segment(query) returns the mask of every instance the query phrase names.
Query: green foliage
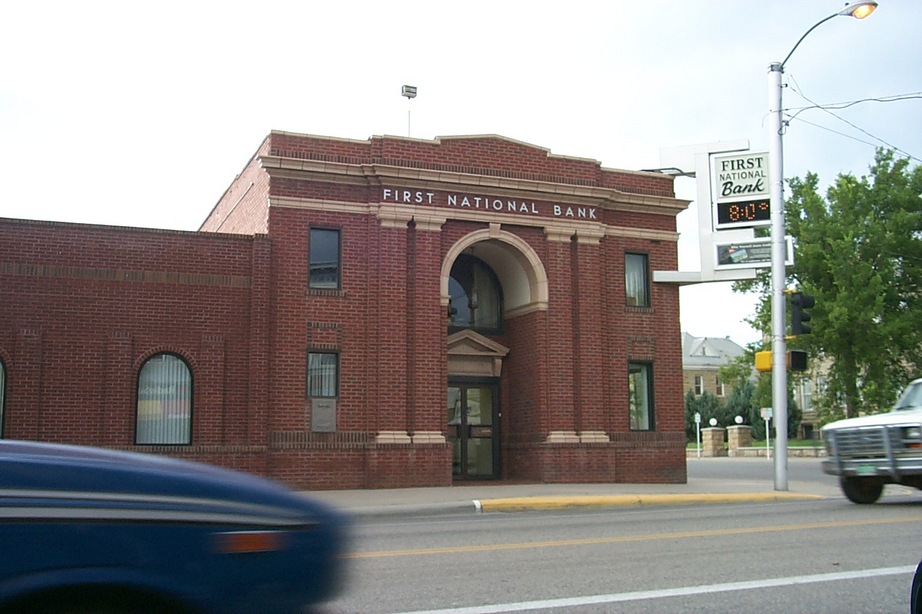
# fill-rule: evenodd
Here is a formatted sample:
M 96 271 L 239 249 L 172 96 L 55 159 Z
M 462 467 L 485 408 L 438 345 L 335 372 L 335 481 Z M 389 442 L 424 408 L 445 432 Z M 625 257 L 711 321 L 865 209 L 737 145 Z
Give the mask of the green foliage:
M 699 395 L 695 395 L 693 391 L 689 390 L 686 394 L 685 399 L 685 420 L 686 436 L 688 441 L 696 441 L 696 429 L 695 414 L 700 412 L 701 418 L 700 428 L 707 428 L 711 418 L 716 418 L 719 425 L 722 417 L 722 409 L 718 398 L 714 395 L 706 391 Z M 726 426 L 725 423 L 720 426 Z
M 719 398 L 707 392 L 697 397 L 690 389 L 685 395 L 685 428 L 688 441 L 694 441 L 696 435 L 695 412 L 700 412 L 702 417 L 701 428 L 708 428 L 710 418 L 717 418 L 718 426 L 725 427 L 734 425 L 736 416 L 741 416 L 744 424 L 751 425 L 754 439 L 765 439 L 765 423 L 761 416 L 761 408 L 772 406 L 771 378 L 769 373 L 754 374 L 753 368 L 756 346 L 749 346 L 743 355 L 730 361 L 719 370 L 721 380 L 728 384 L 733 390 L 722 405 Z M 788 408 L 788 435 L 793 438 L 797 435 L 802 418 L 802 414 L 793 397 L 793 380 L 789 377 Z
M 818 176 L 809 172 L 806 177 L 789 179 L 790 195 L 785 203 L 787 232 L 795 242 L 795 265 L 788 270 L 788 284 L 816 297 L 816 305 L 811 311 L 813 333 L 793 339 L 789 346 L 806 349 L 814 365 L 820 358 L 828 359 L 827 389 L 822 399 L 818 399 L 821 417 L 834 417 L 843 406 L 845 415 L 851 417 L 860 411 L 871 413 L 888 409 L 906 381 L 922 372 L 922 260 L 922 167 L 910 167 L 907 159 L 896 159 L 892 151 L 878 150 L 869 176 L 840 175 L 822 198 L 818 192 Z M 760 291 L 762 299 L 751 322 L 763 331 L 770 330 L 770 275 L 762 270 L 755 280 L 735 284 L 736 291 Z
M 694 417 L 696 412 L 701 414 L 701 428 L 709 428 L 711 418 L 717 419 L 717 426 L 725 428 L 734 425 L 736 416 L 741 416 L 744 424 L 752 425 L 755 433 L 757 428 L 764 435 L 764 424 L 758 425 L 761 421 L 759 405 L 754 405 L 754 387 L 751 381 L 743 380 L 735 385 L 726 403 L 721 403 L 720 399 L 713 394 L 706 391 L 699 395 L 695 395 L 690 389 L 685 395 L 685 426 L 687 441 L 696 441 L 696 425 Z M 792 414 L 793 432 L 795 435 L 801 421 L 799 412 L 794 413 L 789 409 Z

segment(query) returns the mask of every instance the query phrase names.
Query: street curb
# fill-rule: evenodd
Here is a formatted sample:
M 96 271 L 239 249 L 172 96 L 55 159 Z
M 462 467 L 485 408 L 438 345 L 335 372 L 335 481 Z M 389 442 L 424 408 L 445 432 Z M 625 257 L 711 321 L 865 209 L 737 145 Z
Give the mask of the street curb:
M 681 494 L 616 495 L 604 496 L 580 496 L 504 498 L 474 501 L 474 508 L 479 512 L 543 510 L 596 507 L 710 504 L 733 503 L 757 503 L 804 500 L 816 500 L 826 498 L 820 495 L 774 492 L 770 493 Z
M 453 514 L 461 512 L 477 512 L 476 503 L 471 501 L 450 502 L 422 504 L 390 505 L 349 509 L 343 508 L 345 512 L 355 517 L 393 517 L 422 515 L 431 516 Z

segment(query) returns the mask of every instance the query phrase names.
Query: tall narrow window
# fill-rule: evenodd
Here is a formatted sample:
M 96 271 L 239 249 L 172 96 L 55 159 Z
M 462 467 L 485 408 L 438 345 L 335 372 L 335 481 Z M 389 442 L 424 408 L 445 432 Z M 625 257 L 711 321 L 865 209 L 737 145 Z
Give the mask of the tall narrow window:
M 163 444 L 170 445 L 191 444 L 192 399 L 192 377 L 190 369 L 183 359 L 173 354 L 163 353 L 153 356 L 144 363 L 139 372 L 137 391 L 136 444 Z
M 339 289 L 341 281 L 340 264 L 341 260 L 340 239 L 340 230 L 313 228 L 310 230 L 309 247 L 309 287 L 319 289 Z
M 338 355 L 333 353 L 310 352 L 308 356 L 307 375 L 307 396 L 311 398 L 336 397 L 338 393 Z
M 804 412 L 808 412 L 813 410 L 812 398 L 813 394 L 813 382 L 808 379 L 804 379 L 801 385 L 801 393 L 802 397 L 801 402 L 801 410 Z
M 626 301 L 628 305 L 646 307 L 650 306 L 649 291 L 648 258 L 646 254 L 627 253 L 625 256 L 625 281 Z
M 630 429 L 645 431 L 654 430 L 652 371 L 652 365 L 645 363 L 629 363 L 629 401 Z
M 723 383 L 718 374 L 715 378 L 715 388 L 717 397 L 722 397 L 726 396 L 726 388 L 724 383 Z
M 704 381 L 703 376 L 699 375 L 694 375 L 694 395 L 698 396 L 702 395 L 704 391 Z
M 501 332 L 503 327 L 503 297 L 501 287 L 495 273 L 485 262 L 474 256 L 462 253 L 456 260 L 451 269 L 449 282 L 450 304 L 450 327 L 455 329 L 470 328 L 486 333 L 494 333 Z

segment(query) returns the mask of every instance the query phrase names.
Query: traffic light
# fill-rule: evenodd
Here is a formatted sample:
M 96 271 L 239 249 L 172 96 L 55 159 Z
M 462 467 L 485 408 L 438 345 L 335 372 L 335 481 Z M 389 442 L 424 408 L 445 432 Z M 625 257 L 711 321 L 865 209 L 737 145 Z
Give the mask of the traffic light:
M 787 366 L 792 371 L 802 372 L 807 370 L 808 363 L 806 351 L 802 350 L 789 350 L 787 353 Z
M 811 315 L 807 310 L 813 308 L 815 304 L 815 300 L 814 296 L 800 292 L 793 292 L 791 296 L 791 331 L 793 336 L 811 333 L 812 327 L 805 323 L 810 321 Z

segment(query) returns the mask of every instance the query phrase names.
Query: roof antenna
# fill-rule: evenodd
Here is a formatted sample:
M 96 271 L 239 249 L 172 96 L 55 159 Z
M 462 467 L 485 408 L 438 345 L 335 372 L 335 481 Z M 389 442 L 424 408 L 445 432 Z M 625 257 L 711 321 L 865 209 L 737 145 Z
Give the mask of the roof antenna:
M 408 101 L 416 97 L 417 93 L 417 87 L 409 85 L 403 85 L 402 88 L 401 94 L 408 99 Z M 408 137 L 410 137 L 410 110 L 408 106 Z

